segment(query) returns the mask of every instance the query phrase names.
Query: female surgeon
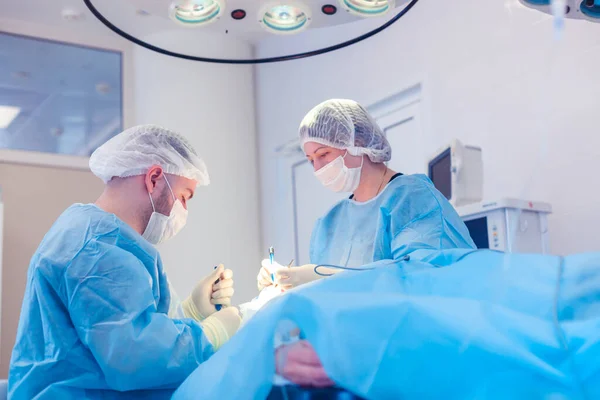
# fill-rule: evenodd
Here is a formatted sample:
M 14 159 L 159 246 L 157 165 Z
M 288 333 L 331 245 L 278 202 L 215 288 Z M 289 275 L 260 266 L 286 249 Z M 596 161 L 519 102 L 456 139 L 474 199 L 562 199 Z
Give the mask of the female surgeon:
M 332 265 L 354 268 L 375 262 L 386 264 L 408 257 L 426 262 L 438 250 L 456 248 L 476 248 L 465 225 L 451 205 L 425 175 L 403 175 L 388 168 L 385 163 L 391 159 L 391 148 L 384 133 L 364 108 L 353 100 L 329 100 L 318 105 L 307 114 L 300 125 L 299 134 L 304 153 L 313 166 L 315 176 L 325 187 L 336 192 L 349 192 L 352 196 L 339 202 L 315 223 L 310 244 L 310 260 L 312 264 L 289 268 L 264 260 L 257 279 L 259 290 L 270 285 L 278 285 L 286 290 L 324 277 L 315 272 L 315 265 Z M 319 272 L 334 273 L 341 270 L 321 268 Z

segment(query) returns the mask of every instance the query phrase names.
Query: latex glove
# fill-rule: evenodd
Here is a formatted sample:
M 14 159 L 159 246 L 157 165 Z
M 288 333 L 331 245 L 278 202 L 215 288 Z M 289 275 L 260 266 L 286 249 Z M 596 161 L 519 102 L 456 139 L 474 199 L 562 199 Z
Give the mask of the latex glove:
M 221 264 L 211 274 L 199 281 L 189 297 L 182 302 L 182 308 L 185 316 L 200 322 L 217 311 L 215 305 L 219 304 L 226 307 L 231 305 L 231 298 L 234 293 L 233 271 L 226 268 Z M 215 283 L 218 279 L 220 281 Z
M 276 351 L 276 369 L 277 373 L 292 382 L 299 385 L 303 386 L 320 387 L 318 388 L 334 386 L 335 383 L 328 377 L 320 360 L 313 347 L 308 342 L 303 340 L 292 344 L 279 347 Z
M 242 320 L 239 311 L 236 307 L 228 307 L 216 312 L 202 321 L 200 324 L 206 337 L 211 343 L 216 351 L 222 346 L 236 333 L 240 326 Z
M 257 277 L 257 284 L 259 292 L 263 290 L 264 288 L 269 286 L 274 285 L 273 275 L 277 270 L 281 269 L 286 268 L 275 261 L 271 264 L 270 259 L 264 259 L 261 263 L 261 268 Z
M 279 268 L 274 271 L 274 284 L 280 286 L 283 290 L 288 290 L 313 281 L 327 277 L 317 274 L 315 270 L 316 265 L 311 264 L 301 266 L 283 267 Z M 323 273 L 325 269 L 321 268 L 319 272 Z

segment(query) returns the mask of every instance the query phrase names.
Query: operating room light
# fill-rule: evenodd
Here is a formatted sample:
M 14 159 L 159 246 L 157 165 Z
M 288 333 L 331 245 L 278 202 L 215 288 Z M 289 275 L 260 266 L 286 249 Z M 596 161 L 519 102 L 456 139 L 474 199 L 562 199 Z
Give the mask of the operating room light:
M 358 15 L 362 17 L 371 17 L 380 16 L 388 12 L 392 8 L 394 7 L 395 0 L 339 0 L 341 6 L 345 8 L 349 12 L 353 14 Z
M 170 12 L 171 19 L 180 24 L 193 27 L 206 25 L 217 20 L 225 7 L 224 0 L 185 0 L 175 2 L 171 5 Z
M 600 19 L 600 1 L 596 0 L 592 1 L 593 0 L 585 0 L 581 2 L 580 8 L 582 13 L 587 17 L 591 19 Z
M 0 106 L 0 129 L 4 129 L 8 128 L 13 121 L 19 114 L 21 110 L 20 108 L 11 106 Z
M 308 13 L 301 4 L 293 5 L 273 5 L 271 4 L 261 9 L 260 16 L 261 25 L 266 29 L 272 33 L 281 34 L 286 34 L 297 33 L 307 28 L 310 22 L 310 17 Z
M 549 5 L 551 4 L 551 0 L 525 0 L 525 2 L 526 2 L 533 5 Z
M 151 2 L 144 0 L 82 0 L 92 15 L 109 29 L 123 38 L 139 46 L 163 55 L 187 60 L 225 64 L 261 64 L 294 60 L 321 55 L 342 49 L 363 41 L 389 28 L 407 14 L 421 0 L 340 0 L 334 1 L 312 0 L 156 0 Z M 300 52 L 294 52 L 295 46 L 284 46 L 271 49 L 260 56 L 242 58 L 216 57 L 196 53 L 203 50 L 195 47 L 188 50 L 173 50 L 170 42 L 156 43 L 156 35 L 147 34 L 142 32 L 159 32 L 166 29 L 157 18 L 166 18 L 184 27 L 209 26 L 189 34 L 201 36 L 203 31 L 212 36 L 229 37 L 231 41 L 243 40 L 252 43 L 260 41 L 265 37 L 265 33 L 288 36 L 310 29 L 332 28 L 357 22 L 363 17 L 382 16 L 380 24 L 366 25 L 358 30 L 336 30 L 342 35 L 333 35 L 335 39 L 322 46 L 309 46 Z M 123 21 L 112 19 L 119 4 L 129 2 L 137 9 L 144 3 L 143 9 L 148 11 L 153 18 L 143 20 L 137 19 L 136 24 L 128 24 Z M 395 14 L 388 18 L 388 14 Z
M 573 19 L 586 20 L 591 22 L 600 23 L 600 0 L 519 0 L 521 4 L 529 8 L 543 12 L 547 14 L 554 15 L 556 21 L 557 11 L 562 4 L 566 7 L 563 17 L 567 19 Z

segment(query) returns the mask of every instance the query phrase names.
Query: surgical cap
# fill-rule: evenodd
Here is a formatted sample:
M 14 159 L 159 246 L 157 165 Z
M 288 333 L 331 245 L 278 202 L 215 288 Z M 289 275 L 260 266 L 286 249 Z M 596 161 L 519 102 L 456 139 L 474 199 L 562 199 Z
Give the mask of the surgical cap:
M 348 151 L 352 155 L 367 155 L 372 162 L 379 163 L 391 160 L 391 148 L 384 133 L 364 107 L 352 100 L 344 100 L 334 99 L 323 102 L 311 110 L 305 117 L 300 126 L 299 132 L 302 148 L 308 142 L 313 142 Z
M 204 163 L 198 156 L 191 144 L 181 135 L 168 129 L 154 125 L 140 125 L 128 129 L 117 135 L 98 148 L 92 155 L 89 162 L 91 171 L 106 183 L 114 177 L 127 177 L 145 174 L 154 164 L 162 167 L 165 173 L 180 176 L 197 181 L 199 186 L 210 184 L 208 172 Z

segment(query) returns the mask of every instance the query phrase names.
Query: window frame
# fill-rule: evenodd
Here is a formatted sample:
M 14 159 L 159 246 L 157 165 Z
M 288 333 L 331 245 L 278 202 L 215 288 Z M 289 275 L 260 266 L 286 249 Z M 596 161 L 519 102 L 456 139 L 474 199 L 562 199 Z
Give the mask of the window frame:
M 72 30 L 61 29 L 62 27 L 43 26 L 38 24 L 26 23 L 0 19 L 0 33 L 23 38 L 72 46 L 102 51 L 107 51 L 120 54 L 121 60 L 121 125 L 123 129 L 132 125 L 133 119 L 133 82 L 132 78 L 133 60 L 133 45 L 125 41 L 113 37 L 93 34 L 86 31 L 78 32 L 77 38 L 73 38 Z M 81 170 L 89 170 L 89 157 L 22 150 L 8 149 L 0 149 L 0 163 L 19 164 Z

